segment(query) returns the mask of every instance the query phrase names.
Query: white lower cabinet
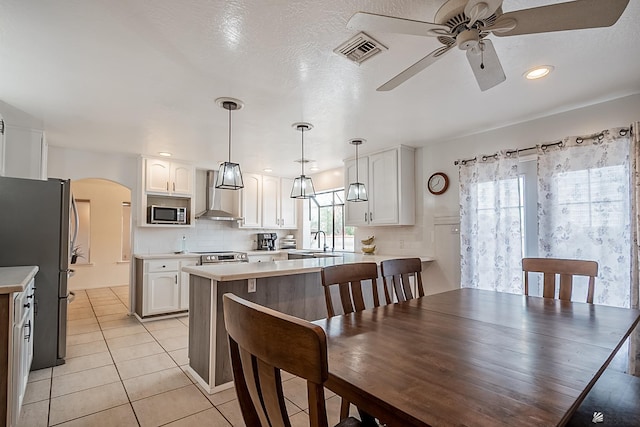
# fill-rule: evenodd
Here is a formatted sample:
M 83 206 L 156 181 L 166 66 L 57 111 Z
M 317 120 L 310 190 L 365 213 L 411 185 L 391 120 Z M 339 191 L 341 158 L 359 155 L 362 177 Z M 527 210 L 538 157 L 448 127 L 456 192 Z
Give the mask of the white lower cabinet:
M 188 310 L 189 290 L 189 275 L 181 271 L 182 266 L 197 265 L 199 259 L 190 257 L 188 258 L 172 258 L 147 260 L 136 258 L 136 298 L 135 311 L 138 316 L 142 318 L 149 316 L 174 313 Z
M 145 315 L 159 314 L 176 311 L 180 310 L 179 302 L 180 292 L 178 280 L 178 270 L 164 273 L 148 273 L 146 276 L 146 285 L 147 303 Z
M 13 294 L 13 303 L 14 307 L 13 312 L 13 319 L 10 366 L 8 371 L 11 376 L 9 381 L 10 398 L 8 399 L 9 407 L 8 424 L 11 426 L 16 426 L 19 419 L 27 385 L 29 373 L 33 356 L 33 334 L 34 312 L 33 302 L 34 288 L 34 280 L 32 279 L 23 292 Z

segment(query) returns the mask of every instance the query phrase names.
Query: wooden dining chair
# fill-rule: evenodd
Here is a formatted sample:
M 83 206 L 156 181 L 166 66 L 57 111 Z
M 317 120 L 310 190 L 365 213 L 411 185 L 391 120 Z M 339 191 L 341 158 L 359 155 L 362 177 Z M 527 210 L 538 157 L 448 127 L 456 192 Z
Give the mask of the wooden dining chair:
M 569 301 L 571 300 L 573 284 L 573 276 L 588 276 L 589 278 L 586 302 L 592 304 L 594 296 L 595 278 L 598 273 L 598 263 L 594 261 L 546 258 L 523 258 L 522 263 L 522 269 L 524 272 L 524 291 L 525 295 L 529 295 L 529 284 L 528 277 L 530 272 L 543 273 L 543 297 L 548 298 L 555 298 L 556 290 L 556 275 L 560 275 L 559 299 Z
M 223 297 L 224 319 L 229 339 L 233 376 L 238 400 L 246 425 L 263 427 L 280 426 L 290 427 L 282 386 L 281 369 L 307 380 L 307 389 L 310 427 L 328 427 L 323 384 L 328 378 L 327 342 L 325 333 L 323 329 L 306 321 L 250 302 L 227 292 Z M 346 418 L 336 426 L 345 427 L 353 427 L 360 426 L 360 422 L 354 418 Z
M 399 302 L 409 300 L 414 298 L 410 285 L 410 277 L 415 277 L 415 282 L 417 297 L 424 297 L 424 289 L 421 275 L 422 267 L 422 261 L 418 258 L 408 258 L 404 259 L 396 259 L 386 260 L 381 262 L 381 273 L 383 280 L 385 295 L 388 301 L 392 301 L 389 289 L 395 292 L 396 297 Z
M 364 295 L 362 288 L 362 281 L 371 280 L 371 295 L 374 307 L 387 304 L 391 302 L 386 291 L 382 297 L 386 299 L 381 301 L 377 284 L 378 273 L 377 264 L 372 262 L 365 262 L 363 263 L 344 264 L 325 267 L 321 270 L 321 279 L 324 290 L 328 317 L 332 317 L 336 315 L 331 296 L 331 289 L 337 286 L 343 313 L 346 314 L 361 311 L 366 309 Z M 350 402 L 342 397 L 340 413 L 340 418 L 345 418 L 349 415 Z M 377 425 L 372 416 L 360 410 L 359 411 L 364 426 Z
M 363 263 L 343 264 L 325 267 L 321 271 L 321 279 L 324 290 L 328 317 L 332 317 L 336 315 L 331 296 L 331 289 L 337 286 L 338 288 L 340 300 L 344 314 L 361 311 L 365 309 L 365 301 L 362 286 L 363 281 L 371 280 L 372 298 L 374 307 L 388 304 L 390 301 L 385 294 L 382 305 L 377 285 L 378 272 L 376 263 L 370 262 Z

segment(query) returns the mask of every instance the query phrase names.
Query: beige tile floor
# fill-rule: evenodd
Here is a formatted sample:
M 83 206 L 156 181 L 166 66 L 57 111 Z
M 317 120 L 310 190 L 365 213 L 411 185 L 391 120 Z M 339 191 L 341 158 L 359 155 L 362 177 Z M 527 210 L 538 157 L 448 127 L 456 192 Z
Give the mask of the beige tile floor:
M 212 427 L 244 426 L 233 388 L 210 396 L 198 387 L 183 371 L 187 364 L 188 317 L 170 319 L 141 323 L 134 317 L 127 315 L 129 294 L 128 286 L 87 290 L 76 292 L 76 299 L 69 307 L 66 363 L 60 366 L 31 372 L 18 427 L 60 426 L 112 426 L 116 427 L 141 426 L 208 426 Z M 283 373 L 285 394 L 292 427 L 308 426 L 308 421 L 305 383 L 300 379 Z M 327 390 L 327 405 L 330 426 L 338 422 L 340 398 Z

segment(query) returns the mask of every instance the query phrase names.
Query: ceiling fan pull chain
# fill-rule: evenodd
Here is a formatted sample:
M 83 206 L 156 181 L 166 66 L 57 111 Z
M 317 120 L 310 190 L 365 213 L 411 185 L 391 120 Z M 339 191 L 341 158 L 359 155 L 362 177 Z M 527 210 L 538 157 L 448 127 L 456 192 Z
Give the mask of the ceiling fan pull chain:
M 484 65 L 484 42 L 482 41 L 480 41 L 479 46 L 480 44 L 481 60 L 480 68 L 484 70 L 485 66 Z

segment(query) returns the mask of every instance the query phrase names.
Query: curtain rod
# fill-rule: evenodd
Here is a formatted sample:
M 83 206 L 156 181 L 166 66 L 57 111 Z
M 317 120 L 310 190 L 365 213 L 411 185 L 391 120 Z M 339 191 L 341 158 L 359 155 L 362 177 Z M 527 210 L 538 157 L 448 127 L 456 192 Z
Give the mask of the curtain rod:
M 559 141 L 557 142 L 533 146 L 521 149 L 509 150 L 505 151 L 505 155 L 509 157 L 513 154 L 518 154 L 524 151 L 534 150 L 539 148 L 544 151 L 548 148 L 553 146 L 564 147 L 564 141 Z M 585 140 L 596 139 L 599 141 L 603 140 L 605 136 L 604 131 L 601 132 L 581 137 L 576 137 L 575 142 L 578 144 L 582 144 Z M 465 164 L 473 161 L 477 161 L 478 157 L 477 156 L 473 158 L 454 161 L 454 165 Z M 619 132 L 620 136 L 626 136 L 633 127 L 628 128 L 622 128 Z M 498 153 L 491 155 L 483 155 L 481 160 L 485 161 L 492 156 L 497 159 Z

